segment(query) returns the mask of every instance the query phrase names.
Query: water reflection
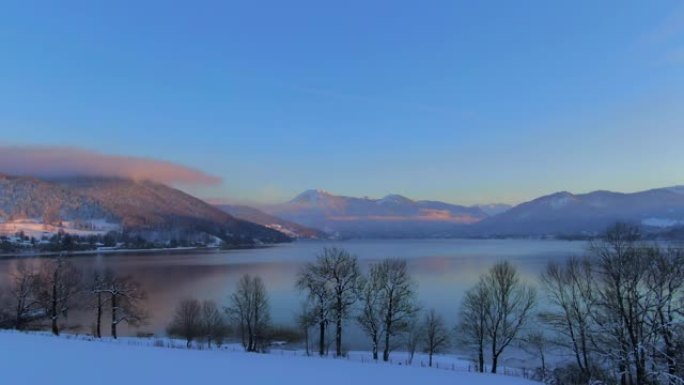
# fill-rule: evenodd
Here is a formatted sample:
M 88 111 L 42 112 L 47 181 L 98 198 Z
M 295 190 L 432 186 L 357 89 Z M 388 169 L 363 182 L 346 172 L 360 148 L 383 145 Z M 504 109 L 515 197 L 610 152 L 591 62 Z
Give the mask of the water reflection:
M 291 324 L 303 296 L 293 287 L 297 273 L 304 263 L 314 259 L 317 252 L 326 246 L 342 247 L 357 255 L 364 270 L 372 263 L 388 256 L 407 259 L 409 269 L 418 286 L 418 298 L 423 307 L 438 309 L 450 323 L 455 322 L 459 304 L 465 290 L 477 282 L 478 276 L 498 261 L 508 260 L 517 266 L 524 280 L 535 284 L 539 273 L 550 260 L 562 259 L 584 252 L 584 242 L 520 240 L 365 240 L 341 242 L 299 242 L 270 248 L 213 253 L 104 255 L 74 257 L 69 260 L 85 272 L 100 268 L 110 268 L 120 275 L 130 275 L 141 283 L 149 295 L 146 306 L 151 316 L 147 324 L 138 329 L 122 329 L 122 334 L 135 334 L 138 330 L 162 335 L 177 303 L 184 298 L 210 299 L 224 305 L 240 277 L 245 273 L 262 276 L 269 292 L 274 323 Z M 69 323 L 80 324 L 83 331 L 90 332 L 94 314 L 81 311 L 70 314 Z M 18 260 L 1 260 L 0 265 L 0 285 L 6 286 Z M 350 347 L 360 346 L 362 339 L 358 330 L 349 330 Z

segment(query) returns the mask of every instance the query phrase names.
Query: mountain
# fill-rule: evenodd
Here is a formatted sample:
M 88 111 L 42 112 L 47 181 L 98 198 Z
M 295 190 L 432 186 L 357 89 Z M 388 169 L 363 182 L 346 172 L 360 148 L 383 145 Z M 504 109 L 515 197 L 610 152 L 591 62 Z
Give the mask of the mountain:
M 512 205 L 499 203 L 495 203 L 493 204 L 480 204 L 476 206 L 486 213 L 488 216 L 492 216 L 500 214 L 509 210 L 513 207 Z
M 441 237 L 454 235 L 454 229 L 461 225 L 471 224 L 482 220 L 488 216 L 482 209 L 451 204 L 435 201 L 415 201 L 400 195 L 393 194 L 377 199 L 337 196 L 321 190 L 307 190 L 288 202 L 263 207 L 264 212 L 302 225 L 321 229 L 328 233 L 344 237 Z
M 538 198 L 519 205 L 501 214 L 488 218 L 473 226 L 468 232 L 473 235 L 561 235 L 596 234 L 617 221 L 627 222 L 639 225 L 647 231 L 659 231 L 684 224 L 684 187 L 674 187 L 655 189 L 633 193 L 621 193 L 606 191 L 597 191 L 585 194 L 573 194 L 569 192 L 560 192 Z
M 232 244 L 250 244 L 256 242 L 278 242 L 289 241 L 288 237 L 277 231 L 246 221 L 237 219 L 209 204 L 181 191 L 159 183 L 111 178 L 76 178 L 49 180 L 26 177 L 0 176 L 0 229 L 40 230 L 51 231 L 57 228 L 78 231 L 92 232 L 121 231 L 150 240 L 161 241 L 182 237 L 186 238 L 215 237 Z
M 252 207 L 243 205 L 231 205 L 225 204 L 216 206 L 234 217 L 251 222 L 279 231 L 292 238 L 317 239 L 322 239 L 327 238 L 327 234 L 319 230 L 300 225 L 296 223 L 279 218 Z

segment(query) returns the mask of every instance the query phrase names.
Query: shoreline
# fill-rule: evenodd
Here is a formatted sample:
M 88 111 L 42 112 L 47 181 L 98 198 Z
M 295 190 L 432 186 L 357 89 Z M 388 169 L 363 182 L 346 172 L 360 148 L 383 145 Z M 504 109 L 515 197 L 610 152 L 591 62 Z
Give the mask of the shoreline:
M 257 245 L 226 248 L 221 248 L 217 246 L 180 247 L 174 248 L 156 248 L 134 249 L 118 249 L 96 250 L 64 251 L 31 252 L 21 253 L 12 253 L 0 254 L 0 260 L 7 259 L 36 258 L 43 258 L 56 257 L 61 255 L 67 257 L 105 255 L 147 254 L 172 254 L 186 252 L 199 254 L 225 251 L 251 249 L 266 248 L 277 246 L 279 244 L 269 244 L 267 245 Z

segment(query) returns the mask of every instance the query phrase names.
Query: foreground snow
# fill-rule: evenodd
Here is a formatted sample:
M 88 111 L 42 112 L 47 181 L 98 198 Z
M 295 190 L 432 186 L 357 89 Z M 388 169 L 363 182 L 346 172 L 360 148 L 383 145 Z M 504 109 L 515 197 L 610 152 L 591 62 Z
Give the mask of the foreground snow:
M 0 332 L 0 371 L 3 384 L 32 384 L 71 385 L 90 384 L 105 385 L 136 384 L 189 384 L 246 381 L 252 385 L 275 384 L 319 385 L 356 384 L 354 385 L 385 383 L 395 385 L 440 384 L 461 385 L 532 385 L 537 383 L 515 377 L 423 368 L 355 362 L 351 361 L 270 354 L 253 354 L 225 351 L 204 351 L 105 343 L 58 337 L 10 332 Z

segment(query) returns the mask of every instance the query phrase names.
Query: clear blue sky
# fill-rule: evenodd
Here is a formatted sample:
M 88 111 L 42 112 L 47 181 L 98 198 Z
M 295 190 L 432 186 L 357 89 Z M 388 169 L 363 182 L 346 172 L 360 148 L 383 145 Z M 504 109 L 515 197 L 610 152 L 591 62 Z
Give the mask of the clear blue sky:
M 0 143 L 15 145 L 71 146 L 108 154 L 147 157 L 183 164 L 223 178 L 223 185 L 188 187 L 199 196 L 263 202 L 285 200 L 305 189 L 321 188 L 345 195 L 380 196 L 393 192 L 417 198 L 466 203 L 517 202 L 559 190 L 582 192 L 597 189 L 628 191 L 684 183 L 684 4 L 680 1 L 295 1 L 254 1 L 140 1 L 4 1 L 0 17 Z

